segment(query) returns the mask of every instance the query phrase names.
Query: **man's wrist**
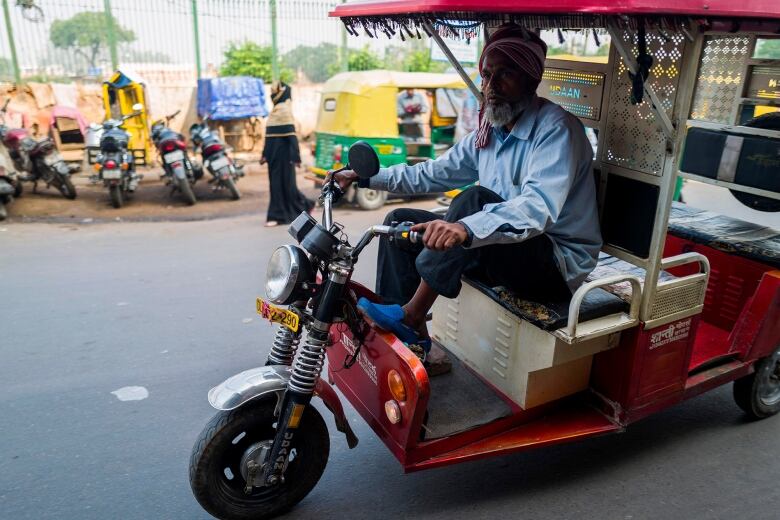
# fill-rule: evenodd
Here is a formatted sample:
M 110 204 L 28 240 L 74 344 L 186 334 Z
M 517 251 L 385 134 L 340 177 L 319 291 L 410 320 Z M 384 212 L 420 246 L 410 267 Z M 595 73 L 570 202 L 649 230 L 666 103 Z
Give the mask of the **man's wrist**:
M 463 247 L 470 247 L 473 240 L 474 235 L 472 231 L 469 227 L 469 226 L 461 221 L 456 222 L 459 224 L 465 229 L 467 236 L 463 243 L 462 244 Z

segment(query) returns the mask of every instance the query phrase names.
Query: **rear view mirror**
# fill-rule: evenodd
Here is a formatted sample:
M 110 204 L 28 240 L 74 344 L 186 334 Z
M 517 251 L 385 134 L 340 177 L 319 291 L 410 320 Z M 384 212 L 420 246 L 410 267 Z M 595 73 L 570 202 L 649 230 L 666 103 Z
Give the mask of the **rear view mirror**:
M 137 103 L 133 105 L 131 107 L 134 112 L 139 112 L 143 110 L 143 105 L 139 103 Z
M 349 147 L 348 156 L 348 168 L 356 172 L 361 179 L 367 179 L 373 177 L 378 173 L 380 166 L 378 157 L 373 147 L 364 141 L 357 141 Z

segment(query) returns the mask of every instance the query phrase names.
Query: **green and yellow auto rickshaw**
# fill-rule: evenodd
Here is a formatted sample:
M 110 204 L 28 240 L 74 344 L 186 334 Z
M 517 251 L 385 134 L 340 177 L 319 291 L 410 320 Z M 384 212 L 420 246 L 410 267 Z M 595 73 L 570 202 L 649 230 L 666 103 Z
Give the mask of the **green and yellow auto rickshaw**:
M 465 94 L 466 85 L 457 74 L 420 73 L 373 70 L 337 74 L 324 84 L 315 133 L 316 137 L 314 163 L 310 169 L 314 176 L 315 183 L 320 183 L 328 171 L 342 166 L 350 146 L 359 139 L 370 143 L 376 151 L 383 167 L 401 163 L 414 163 L 437 157 L 452 145 L 460 97 Z M 411 138 L 405 136 L 397 114 L 397 96 L 406 89 L 413 89 L 429 98 L 425 119 L 430 118 L 421 137 Z M 384 204 L 388 194 L 376 190 L 360 189 L 348 197 L 364 209 L 376 209 Z
M 130 134 L 129 149 L 133 154 L 136 164 L 149 164 L 151 157 L 152 145 L 148 115 L 148 104 L 146 87 L 143 81 L 120 71 L 116 71 L 109 80 L 103 83 L 103 99 L 106 119 L 121 119 L 125 116 L 138 113 L 124 121 L 123 128 Z M 143 107 L 140 111 L 134 110 L 134 106 L 139 104 Z

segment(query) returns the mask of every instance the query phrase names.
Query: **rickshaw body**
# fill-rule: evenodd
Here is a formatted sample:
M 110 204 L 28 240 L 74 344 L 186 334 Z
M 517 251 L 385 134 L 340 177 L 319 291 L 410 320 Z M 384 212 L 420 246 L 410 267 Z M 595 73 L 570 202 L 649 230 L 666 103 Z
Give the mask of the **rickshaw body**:
M 603 3 L 580 0 L 553 4 L 536 0 L 512 1 L 442 0 L 423 2 L 395 0 L 345 3 L 330 13 L 342 19 L 351 35 L 366 31 L 374 35 L 423 32 L 475 38 L 475 27 L 491 30 L 507 20 L 533 28 L 607 32 L 611 37 L 609 55 L 600 63 L 548 58 L 540 90 L 580 92 L 559 102 L 588 128 L 598 130 L 598 149 L 593 163 L 604 243 L 597 268 L 568 302 L 532 302 L 465 277 L 461 294 L 454 299 L 439 298 L 432 311 L 431 336 L 453 356 L 453 373 L 430 378 L 419 359 L 392 334 L 372 329 L 361 344 L 344 325 L 332 327 L 327 369 L 329 383 L 334 384 L 409 472 L 622 431 L 632 423 L 689 398 L 736 380 L 735 395 L 780 355 L 780 232 L 672 202 L 679 177 L 687 177 L 780 200 L 780 194 L 769 189 L 739 185 L 734 179 L 708 178 L 683 170 L 685 150 L 693 148 L 691 129 L 703 128 L 732 143 L 739 137 L 759 140 L 763 150 L 780 150 L 780 132 L 739 127 L 739 114 L 760 104 L 777 107 L 777 100 L 749 96 L 754 70 L 780 72 L 779 59 L 756 60 L 751 52 L 759 38 L 776 38 L 780 25 L 780 4 L 767 0 L 738 5 L 721 0 L 706 7 L 688 1 Z M 640 24 L 644 24 L 647 49 L 655 62 L 643 87 L 644 101 L 633 105 L 630 99 Z M 349 114 L 375 146 L 395 146 L 368 129 L 391 127 L 358 97 Z M 371 291 L 352 280 L 350 298 L 381 299 Z M 709 155 L 729 155 L 729 147 L 709 148 Z M 384 166 L 403 154 L 380 154 Z M 349 369 L 344 361 L 357 354 L 357 362 Z M 778 360 L 771 377 L 780 377 Z M 398 375 L 405 391 L 398 393 Z M 328 129 L 327 117 L 319 120 Z
M 109 80 L 103 83 L 103 101 L 106 119 L 122 119 L 122 117 L 135 112 L 133 106 L 139 104 L 143 106 L 139 114 L 126 120 L 122 126 L 130 135 L 128 150 L 132 153 L 136 164 L 147 165 L 151 159 L 152 145 L 149 123 L 147 93 L 144 81 L 117 70 Z M 89 160 L 93 162 L 95 153 L 89 153 Z
M 431 138 L 425 142 L 410 143 L 400 134 L 395 100 L 401 90 L 408 88 L 429 90 L 444 96 L 448 95 L 447 90 L 464 90 L 467 86 L 457 74 L 418 73 L 379 70 L 338 73 L 326 82 L 323 88 L 315 133 L 315 160 L 311 171 L 320 179 L 324 178 L 328 170 L 342 166 L 349 148 L 355 141 L 362 140 L 371 144 L 377 153 L 383 167 L 406 162 L 416 162 L 434 158 L 452 145 L 455 121 L 453 114 L 442 114 L 438 108 L 435 95 L 431 108 Z

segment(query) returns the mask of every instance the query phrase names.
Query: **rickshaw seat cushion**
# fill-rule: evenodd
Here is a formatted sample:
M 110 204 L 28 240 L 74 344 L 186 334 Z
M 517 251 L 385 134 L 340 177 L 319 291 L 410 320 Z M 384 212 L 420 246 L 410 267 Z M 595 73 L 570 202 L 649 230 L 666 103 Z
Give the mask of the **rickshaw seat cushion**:
M 551 331 L 566 326 L 569 316 L 569 299 L 560 301 L 546 301 L 534 302 L 519 297 L 504 287 L 492 288 L 474 279 L 464 277 L 464 281 L 492 299 L 508 311 L 546 331 Z M 622 312 L 628 312 L 630 306 L 622 299 L 601 288 L 598 288 L 588 292 L 581 305 L 579 323 Z
M 780 269 L 780 231 L 764 226 L 692 207 L 676 202 L 672 205 L 669 221 L 669 231 L 671 235 L 733 255 L 744 257 L 770 266 L 775 269 Z
M 680 168 L 683 172 L 754 188 L 780 193 L 780 175 L 777 175 L 777 161 L 770 158 L 780 156 L 780 139 L 768 137 L 740 135 L 723 131 L 698 128 L 691 128 L 686 135 L 685 147 L 680 163 Z

